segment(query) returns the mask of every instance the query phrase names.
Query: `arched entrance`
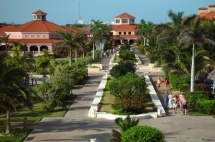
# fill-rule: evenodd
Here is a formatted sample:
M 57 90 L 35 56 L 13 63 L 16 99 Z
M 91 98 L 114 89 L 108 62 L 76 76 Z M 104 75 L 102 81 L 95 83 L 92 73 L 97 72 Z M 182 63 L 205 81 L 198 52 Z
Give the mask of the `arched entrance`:
M 30 49 L 30 51 L 38 51 L 38 47 L 36 46 L 31 46 Z
M 130 45 L 133 45 L 134 43 L 134 39 L 130 39 L 129 42 Z
M 118 45 L 122 44 L 121 43 L 120 40 L 115 40 L 115 46 Z
M 48 47 L 46 45 L 42 45 L 40 48 L 40 52 L 41 51 L 44 49 L 48 50 Z

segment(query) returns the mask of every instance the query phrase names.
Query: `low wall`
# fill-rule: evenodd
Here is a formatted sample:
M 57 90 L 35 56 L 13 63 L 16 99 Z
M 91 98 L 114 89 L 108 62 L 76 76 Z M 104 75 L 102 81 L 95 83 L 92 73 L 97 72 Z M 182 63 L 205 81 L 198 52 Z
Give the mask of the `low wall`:
M 100 72 L 100 68 L 90 68 L 89 66 L 88 71 L 88 73 L 95 72 Z
M 98 66 L 96 67 L 100 68 L 100 70 L 104 69 L 101 67 L 103 67 L 102 64 L 93 64 L 90 66 Z

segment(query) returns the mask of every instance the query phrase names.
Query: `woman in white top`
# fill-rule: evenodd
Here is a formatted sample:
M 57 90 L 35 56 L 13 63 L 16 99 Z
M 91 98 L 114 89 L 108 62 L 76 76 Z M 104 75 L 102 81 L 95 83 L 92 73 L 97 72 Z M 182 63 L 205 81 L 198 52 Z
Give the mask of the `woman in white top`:
M 173 107 L 173 96 L 171 92 L 170 93 L 168 97 L 169 101 L 169 108 L 172 109 Z

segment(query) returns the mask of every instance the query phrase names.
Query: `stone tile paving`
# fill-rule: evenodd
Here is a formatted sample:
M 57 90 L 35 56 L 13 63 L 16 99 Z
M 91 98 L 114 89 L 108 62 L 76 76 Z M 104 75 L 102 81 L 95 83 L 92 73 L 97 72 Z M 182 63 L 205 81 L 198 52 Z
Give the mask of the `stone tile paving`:
M 92 118 L 87 117 L 88 111 L 92 102 L 92 99 L 95 94 L 102 77 L 105 73 L 102 72 L 98 73 L 90 74 L 90 79 L 81 91 L 76 101 L 70 108 L 68 112 L 65 117 L 59 118 L 44 118 L 35 128 L 28 136 L 25 141 L 34 142 L 42 141 L 59 142 L 59 141 L 66 142 L 90 142 L 90 139 L 96 138 L 98 142 L 105 142 L 110 135 L 112 129 L 117 129 L 116 124 L 111 120 Z M 215 141 L 215 126 L 215 119 L 209 116 L 193 117 L 187 115 L 175 114 L 171 111 L 169 111 L 168 116 L 154 119 L 140 119 L 139 125 L 149 125 L 157 128 L 161 130 L 164 134 L 167 142 L 198 142 Z M 160 72 L 154 72 L 148 74 L 153 82 L 156 82 L 156 77 L 164 74 Z M 136 54 L 140 56 L 141 60 L 147 65 L 148 61 L 145 57 L 139 54 L 137 47 L 133 47 Z M 108 70 L 108 66 L 111 55 L 109 57 L 104 59 L 102 63 L 104 68 L 104 70 Z M 159 92 L 159 96 L 161 100 L 162 94 L 166 88 L 162 85 L 160 89 L 155 90 Z

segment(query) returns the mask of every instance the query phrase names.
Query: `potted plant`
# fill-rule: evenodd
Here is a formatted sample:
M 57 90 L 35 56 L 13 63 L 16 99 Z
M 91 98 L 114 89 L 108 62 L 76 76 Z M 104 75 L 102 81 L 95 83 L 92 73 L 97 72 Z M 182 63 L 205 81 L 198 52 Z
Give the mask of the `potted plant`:
M 97 105 L 97 112 L 99 112 L 102 106 L 102 102 L 99 102 Z

